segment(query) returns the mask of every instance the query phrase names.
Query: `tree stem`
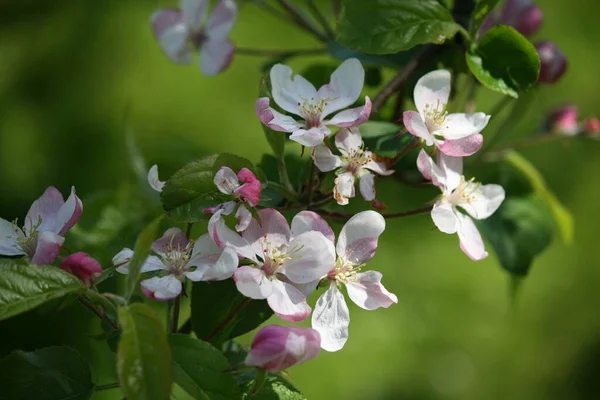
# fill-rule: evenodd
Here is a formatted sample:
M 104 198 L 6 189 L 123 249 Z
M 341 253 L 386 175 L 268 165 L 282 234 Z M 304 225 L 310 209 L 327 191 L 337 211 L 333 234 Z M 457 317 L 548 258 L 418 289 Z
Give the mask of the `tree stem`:
M 310 55 L 315 55 L 324 54 L 328 51 L 324 48 L 307 49 L 285 50 L 261 49 L 238 47 L 236 47 L 236 53 L 244 55 L 264 57 L 276 57 Z
M 171 314 L 170 327 L 169 331 L 172 333 L 177 333 L 178 329 L 179 320 L 180 308 L 181 298 L 181 294 L 179 294 L 174 300 L 172 309 Z
M 307 191 L 307 196 L 306 209 L 309 210 L 311 209 L 311 204 L 313 195 L 314 187 L 314 178 L 316 170 L 314 162 L 313 163 L 311 159 L 311 164 L 308 181 L 307 184 L 308 184 Z
M 97 385 L 94 387 L 94 391 L 100 391 L 114 389 L 121 387 L 119 386 L 121 385 L 117 382 L 114 383 L 102 385 Z
M 85 296 L 81 295 L 77 297 L 77 298 L 80 303 L 87 308 L 99 318 L 106 323 L 111 327 L 116 330 L 120 329 L 119 325 L 114 322 L 103 310 L 97 307 L 92 303 Z
M 417 209 L 403 212 L 382 214 L 381 215 L 386 219 L 400 218 L 426 213 L 432 210 L 433 206 L 429 206 Z M 347 220 L 351 218 L 353 214 L 344 213 L 340 212 L 334 212 L 322 210 L 317 211 L 323 216 L 334 219 L 340 219 Z

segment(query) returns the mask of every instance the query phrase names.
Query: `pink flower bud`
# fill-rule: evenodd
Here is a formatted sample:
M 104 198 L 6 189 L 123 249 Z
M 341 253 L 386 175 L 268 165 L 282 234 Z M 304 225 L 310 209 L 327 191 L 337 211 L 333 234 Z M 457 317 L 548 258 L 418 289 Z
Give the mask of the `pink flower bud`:
M 100 264 L 86 253 L 82 252 L 77 252 L 66 257 L 60 265 L 60 268 L 67 272 L 75 275 L 85 283 L 89 285 L 93 279 L 101 275 L 102 273 L 102 268 Z
M 591 117 L 584 120 L 583 125 L 583 130 L 586 135 L 595 137 L 596 135 L 597 137 L 600 132 L 600 121 L 599 119 L 595 117 Z
M 529 37 L 538 31 L 543 21 L 543 14 L 540 8 L 528 0 L 509 0 L 504 7 L 501 19 L 501 23 L 512 26 L 524 36 Z
M 258 204 L 262 187 L 262 184 L 250 170 L 246 168 L 242 168 L 237 175 L 237 177 L 240 182 L 245 182 L 240 187 L 234 190 L 234 193 L 238 194 L 242 196 L 248 201 L 250 205 L 255 206 Z
M 572 105 L 567 105 L 555 109 L 550 112 L 547 118 L 546 123 L 547 129 L 552 132 L 568 135 L 575 135 L 579 132 L 578 119 L 578 110 L 576 106 Z
M 289 327 L 285 327 L 277 325 L 270 325 L 261 329 L 256 335 L 252 343 L 250 351 L 245 361 L 245 365 L 259 367 L 272 372 L 278 372 L 294 365 L 301 364 L 316 357 L 320 351 L 321 338 L 319 333 L 315 330 L 309 328 Z
M 547 41 L 542 41 L 535 44 L 540 58 L 541 63 L 540 74 L 538 82 L 543 83 L 554 83 L 560 79 L 567 70 L 567 60 L 564 54 L 553 42 Z

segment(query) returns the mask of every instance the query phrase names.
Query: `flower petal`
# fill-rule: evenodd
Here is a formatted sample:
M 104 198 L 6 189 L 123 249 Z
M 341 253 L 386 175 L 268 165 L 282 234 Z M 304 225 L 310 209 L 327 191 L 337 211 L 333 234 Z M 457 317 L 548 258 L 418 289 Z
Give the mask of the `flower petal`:
M 238 291 L 247 297 L 254 299 L 264 299 L 271 295 L 273 291 L 272 281 L 266 278 L 264 273 L 262 270 L 248 266 L 241 266 L 235 270 L 233 277 Z
M 240 187 L 234 190 L 234 194 L 241 195 L 250 205 L 254 207 L 259 203 L 262 186 L 261 182 L 256 177 L 248 168 L 243 168 L 238 172 L 237 177 L 239 181 L 244 183 Z
M 455 157 L 446 155 L 440 152 L 438 155 L 438 162 L 439 168 L 442 172 L 445 177 L 445 182 L 444 186 L 447 193 L 450 193 L 456 189 L 460 184 L 463 178 L 462 176 L 463 170 L 463 161 L 462 157 Z
M 299 129 L 295 131 L 290 135 L 290 139 L 307 147 L 313 147 L 318 145 L 322 143 L 325 137 L 329 135 L 332 132 L 326 126 L 322 125 L 322 126 L 311 128 L 308 130 L 303 129 Z
M 337 254 L 345 260 L 355 265 L 363 264 L 369 260 L 374 256 L 377 246 L 378 239 L 385 229 L 385 220 L 382 215 L 375 211 L 367 210 L 358 213 L 349 219 L 343 227 L 339 235 L 336 250 Z
M 76 276 L 83 282 L 89 285 L 94 279 L 102 274 L 102 268 L 98 261 L 93 258 L 86 253 L 82 252 L 77 252 L 65 257 L 60 264 L 60 268 Z
M 0 218 L 0 255 L 8 256 L 23 255 L 25 254 L 17 242 L 17 230 L 20 229 L 10 222 Z
M 417 81 L 414 91 L 414 99 L 417 109 L 423 120 L 425 120 L 426 110 L 439 110 L 447 105 L 451 88 L 451 75 L 449 71 L 445 70 L 437 70 L 426 74 Z
M 203 209 L 203 213 L 208 214 L 214 214 L 218 212 L 222 215 L 229 215 L 233 212 L 237 205 L 237 201 L 227 201 L 229 202 L 222 203 L 212 207 L 210 207 Z
M 225 222 L 221 215 L 221 211 L 217 211 L 211 218 L 208 225 L 208 231 L 211 237 L 218 246 L 222 248 L 229 247 L 233 247 L 240 256 L 256 261 L 256 254 L 251 244 L 235 232 L 226 226 Z
M 147 178 L 148 182 L 152 189 L 158 192 L 162 192 L 163 189 L 166 183 L 167 182 L 161 181 L 160 181 L 158 173 L 158 169 L 157 165 L 153 165 L 149 170 Z
M 63 236 L 65 235 L 67 231 L 75 225 L 81 216 L 83 209 L 82 201 L 75 195 L 75 187 L 72 187 L 71 194 L 67 200 L 60 208 L 56 216 L 56 226 L 53 231 Z
M 347 205 L 349 201 L 347 200 L 355 196 L 354 177 L 350 172 L 345 172 L 336 177 L 335 181 L 334 192 L 334 197 L 338 204 L 343 205 Z
M 142 273 L 147 272 L 163 270 L 168 270 L 168 267 L 164 265 L 160 258 L 157 257 L 153 255 L 151 255 L 147 257 L 147 258 L 144 262 L 141 267 L 141 271 Z
M 213 38 L 209 37 L 202 45 L 200 51 L 200 70 L 207 76 L 213 76 L 225 70 L 232 62 L 235 50 L 235 47 L 229 39 Z
M 271 281 L 273 290 L 271 294 L 267 297 L 267 301 L 272 310 L 281 318 L 287 321 L 294 322 L 300 322 L 305 320 L 310 315 L 311 309 L 309 305 L 307 304 L 305 296 L 296 288 L 292 285 L 275 279 Z
M 289 244 L 290 259 L 284 262 L 280 270 L 292 283 L 302 284 L 314 281 L 323 277 L 334 267 L 335 261 L 335 252 L 333 242 L 325 237 L 321 232 L 315 231 L 308 231 L 300 234 L 294 237 Z
M 176 298 L 182 292 L 182 282 L 173 275 L 169 275 L 162 277 L 155 277 L 141 281 L 140 284 L 142 292 L 150 299 L 160 301 L 167 301 Z
M 470 217 L 467 216 L 460 213 L 456 213 L 458 221 L 457 227 L 457 231 L 460 241 L 460 246 L 462 251 L 473 260 L 477 261 L 485 258 L 489 255 L 485 250 L 484 244 L 480 234 L 476 226 Z
M 343 154 L 350 155 L 353 151 L 357 151 L 362 147 L 363 141 L 358 128 L 354 127 L 355 128 L 341 128 L 335 136 L 335 142 L 336 146 Z
M 329 288 L 317 301 L 312 317 L 312 327 L 321 334 L 321 347 L 327 351 L 333 352 L 342 349 L 348 338 L 349 315 L 349 311 L 343 295 L 338 289 L 335 283 L 331 283 Z
M 453 208 L 452 205 L 444 201 L 439 201 L 435 203 L 431 212 L 431 216 L 434 223 L 439 230 L 444 233 L 451 234 L 455 233 L 457 229 L 458 222 L 456 213 Z
M 403 114 L 403 122 L 405 126 L 409 133 L 424 140 L 426 145 L 430 146 L 434 144 L 434 138 L 429 132 L 420 114 L 414 111 L 405 111 Z
M 361 175 L 359 181 L 359 187 L 361 194 L 366 201 L 371 201 L 376 198 L 375 181 L 375 176 L 369 172 Z
M 284 216 L 278 211 L 272 208 L 264 209 L 257 212 L 265 236 L 270 243 L 276 245 L 285 245 L 290 241 L 291 235 L 291 231 L 288 223 Z
M 300 75 L 296 75 L 292 77 L 293 73 L 292 69 L 286 65 L 276 64 L 271 68 L 270 75 L 272 90 L 272 95 L 276 104 L 284 110 L 295 115 L 300 115 L 299 105 L 306 100 L 311 100 L 316 101 L 318 97 L 317 92 L 313 85 Z
M 446 181 L 445 173 L 433 160 L 427 153 L 424 149 L 421 149 L 417 159 L 417 166 L 419 170 L 422 174 L 425 179 L 431 180 L 434 185 L 441 187 L 445 187 Z
M 474 190 L 470 192 L 473 199 L 471 202 L 459 205 L 471 216 L 476 219 L 485 219 L 492 215 L 501 205 L 505 198 L 505 192 L 502 186 L 495 184 L 490 184 L 486 185 L 481 185 Z M 466 187 L 466 191 L 469 192 L 470 187 Z M 469 186 L 478 184 L 472 183 L 471 182 Z
M 326 100 L 325 107 L 322 114 L 323 118 L 335 111 L 342 109 L 351 105 L 359 98 L 364 84 L 364 77 L 365 73 L 360 61 L 354 58 L 351 58 L 346 60 L 333 72 L 329 83 L 321 87 L 318 92 L 318 96 L 320 100 Z
M 188 26 L 195 29 L 199 29 L 202 25 L 207 9 L 209 1 L 207 0 L 180 0 L 180 8 L 182 12 L 183 17 Z
M 239 263 L 239 260 L 236 251 L 232 248 L 225 248 L 220 255 L 220 257 L 213 263 L 203 263 L 197 266 L 196 271 L 187 272 L 184 274 L 193 281 L 206 281 L 223 280 L 232 277 Z
M 220 192 L 230 195 L 234 193 L 232 192 L 240 186 L 237 176 L 233 170 L 229 167 L 223 166 L 217 172 L 214 177 L 214 184 L 216 185 Z
M 252 219 L 252 215 L 250 211 L 242 204 L 243 205 L 240 205 L 235 215 L 235 216 L 237 220 L 236 228 L 235 226 L 236 231 L 241 232 L 245 230 L 249 225 Z
M 335 242 L 335 236 L 333 230 L 321 216 L 312 211 L 302 211 L 294 216 L 291 223 L 291 228 L 292 236 L 295 237 L 305 232 L 314 231 L 320 232 L 329 240 L 333 243 Z
M 51 231 L 57 233 L 61 230 L 56 228 L 57 226 L 56 221 L 58 213 L 61 208 L 65 203 L 62 194 L 54 187 L 50 185 L 38 199 L 33 202 L 26 216 L 23 224 L 28 234 L 30 234 L 37 225 L 37 231 Z
M 480 112 L 479 113 L 469 114 L 458 113 L 446 115 L 445 122 L 441 128 L 431 133 L 444 137 L 444 139 L 453 140 L 461 139 L 481 132 L 488 124 L 490 116 Z
M 263 124 L 276 131 L 285 132 L 293 132 L 301 128 L 303 125 L 292 118 L 277 111 L 268 105 L 271 103 L 268 97 L 258 98 L 255 105 L 255 110 L 257 115 Z
M 450 156 L 461 157 L 466 157 L 472 155 L 478 151 L 482 147 L 483 143 L 483 136 L 480 134 L 475 134 L 461 139 L 453 140 L 444 140 L 443 142 L 439 142 L 438 145 L 439 150 L 445 154 Z
M 353 302 L 360 307 L 366 310 L 374 310 L 381 307 L 387 308 L 392 304 L 398 302 L 397 297 L 385 289 L 385 287 L 381 284 L 382 274 L 376 271 L 370 271 L 357 274 L 357 281 L 352 281 L 346 284 L 348 295 Z
M 384 158 L 376 155 L 368 151 L 364 153 L 366 153 L 370 156 L 372 160 L 365 164 L 363 168 L 367 169 L 374 172 L 379 175 L 386 176 L 392 175 L 394 172 L 394 170 L 387 169 L 387 166 Z
M 165 254 L 169 247 L 174 248 L 178 247 L 181 249 L 185 249 L 189 245 L 189 241 L 184 233 L 178 227 L 174 227 L 166 230 L 162 237 L 153 242 L 152 249 L 155 253 L 160 254 Z
M 339 156 L 333 154 L 330 149 L 326 146 L 321 144 L 313 148 L 311 155 L 315 165 L 322 172 L 328 172 L 333 170 L 343 165 Z
M 31 262 L 38 265 L 47 265 L 53 263 L 58 256 L 62 245 L 64 242 L 64 237 L 52 232 L 45 231 L 41 232 L 38 232 L 37 244 L 35 253 L 32 257 Z
M 112 258 L 112 262 L 113 266 L 120 265 L 116 269 L 117 272 L 124 274 L 128 274 L 128 269 L 129 263 L 134 253 L 130 248 L 124 248 Z
M 367 95 L 365 98 L 365 105 L 358 107 L 345 110 L 338 113 L 330 120 L 323 122 L 327 125 L 331 125 L 338 126 L 344 128 L 348 128 L 355 127 L 362 124 L 368 120 L 370 115 L 372 105 L 370 100 Z
M 206 33 L 209 38 L 222 39 L 227 37 L 231 31 L 236 21 L 237 13 L 237 8 L 235 2 L 232 0 L 220 0 L 213 9 L 206 26 Z
M 182 13 L 177 10 L 166 9 L 158 11 L 152 14 L 151 20 L 154 36 L 159 43 L 163 52 L 174 62 L 181 64 L 187 64 L 191 63 L 192 49 L 187 42 L 190 31 L 186 25 L 185 19 Z

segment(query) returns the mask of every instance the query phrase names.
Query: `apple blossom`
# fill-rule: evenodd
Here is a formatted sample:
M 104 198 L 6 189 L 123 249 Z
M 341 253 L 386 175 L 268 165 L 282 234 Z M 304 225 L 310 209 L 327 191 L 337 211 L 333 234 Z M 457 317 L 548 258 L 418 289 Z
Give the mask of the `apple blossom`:
M 440 153 L 438 164 L 434 163 L 433 159 L 422 149 L 417 160 L 417 166 L 426 179 L 431 180 L 433 184 L 441 188 L 443 196 L 434 204 L 431 214 L 434 223 L 440 231 L 449 234 L 457 233 L 460 241 L 460 246 L 463 252 L 472 259 L 477 261 L 485 258 L 489 255 L 485 250 L 482 238 L 476 226 L 471 217 L 479 220 L 488 218 L 499 208 L 505 197 L 505 192 L 501 185 L 494 184 L 482 185 L 471 180 L 467 181 L 462 173 L 462 158 L 446 156 Z M 460 212 L 458 207 L 464 210 L 467 214 Z
M 227 167 L 221 167 L 214 177 L 214 182 L 220 192 L 233 196 L 235 200 L 226 202 L 203 210 L 206 214 L 215 213 L 220 210 L 222 215 L 230 215 L 237 207 L 237 211 L 235 215 L 238 222 L 235 229 L 240 232 L 246 229 L 250 223 L 252 215 L 245 204 L 255 207 L 259 203 L 262 184 L 250 170 L 246 168 L 242 168 L 236 176 L 234 171 Z
M 147 178 L 148 182 L 152 189 L 158 192 L 162 192 L 163 189 L 166 183 L 166 182 L 160 180 L 159 178 L 157 165 L 153 165 L 149 170 Z
M 151 20 L 152 30 L 164 53 L 173 61 L 179 64 L 191 64 L 193 52 L 198 50 L 200 54 L 200 68 L 205 75 L 211 76 L 223 71 L 228 67 L 232 60 L 235 48 L 228 36 L 234 25 L 237 14 L 237 8 L 234 0 L 219 0 L 205 24 L 203 23 L 209 3 L 209 0 L 180 0 L 180 9 L 163 9 L 152 14 Z
M 384 159 L 365 149 L 358 128 L 343 128 L 335 135 L 335 143 L 341 154 L 340 156 L 334 155 L 328 147 L 322 144 L 313 148 L 312 155 L 315 164 L 320 171 L 325 172 L 336 170 L 336 175 L 334 191 L 334 197 L 340 206 L 348 204 L 348 199 L 355 196 L 355 182 L 358 178 L 360 192 L 365 200 L 370 201 L 375 200 L 376 193 L 374 183 L 374 173 L 385 176 L 393 174 L 394 170 L 388 170 Z
M 547 117 L 546 124 L 547 128 L 550 132 L 562 134 L 570 136 L 577 135 L 580 131 L 578 120 L 578 108 L 574 105 L 565 105 L 552 110 Z
M 52 263 L 56 258 L 64 241 L 64 236 L 70 228 L 76 224 L 82 213 L 83 208 L 81 200 L 76 196 L 74 187 L 72 187 L 70 195 L 66 202 L 60 192 L 55 187 L 50 186 L 45 191 L 31 206 L 25 218 L 23 227 L 19 228 L 15 222 L 10 222 L 0 218 L 0 255 L 10 256 L 25 255 L 35 264 L 43 265 Z
M 182 231 L 178 228 L 169 228 L 163 236 L 154 242 L 152 248 L 155 255 L 149 255 L 141 267 L 141 272 L 161 271 L 163 276 L 157 276 L 144 280 L 140 283 L 142 291 L 146 296 L 154 300 L 163 301 L 177 297 L 182 292 L 182 282 L 185 276 L 193 281 L 200 281 L 223 280 L 231 277 L 238 264 L 238 258 L 234 250 L 229 248 L 222 249 L 214 243 L 208 234 L 203 235 L 194 241 L 189 241 Z M 127 274 L 130 261 L 134 254 L 132 250 L 126 248 L 113 257 L 112 261 L 120 273 Z
M 245 361 L 245 365 L 258 367 L 274 373 L 279 372 L 292 366 L 301 364 L 316 357 L 320 351 L 320 336 L 317 331 L 309 328 L 304 328 L 289 326 L 269 325 L 260 329 L 254 338 Z
M 244 295 L 254 299 L 266 299 L 272 310 L 284 320 L 298 322 L 307 318 L 311 310 L 306 301 L 306 296 L 294 285 L 303 285 L 316 280 L 326 274 L 335 260 L 333 244 L 318 231 L 307 231 L 294 235 L 283 215 L 274 209 L 264 209 L 257 212 L 261 222 L 254 219 L 243 233 L 243 238 L 225 225 L 224 219 L 219 216 L 220 210 L 209 220 L 209 232 L 217 244 L 223 247 L 229 246 L 234 248 L 240 257 L 247 259 L 251 264 L 238 267 L 233 276 L 239 291 Z
M 330 82 L 322 87 L 317 91 L 313 85 L 300 75 L 293 76 L 292 68 L 281 64 L 277 64 L 271 68 L 270 75 L 273 99 L 280 108 L 289 113 L 302 117 L 303 121 L 297 121 L 293 118 L 277 111 L 269 106 L 270 101 L 268 97 L 259 98 L 256 103 L 256 112 L 262 123 L 275 131 L 288 132 L 292 133 L 290 139 L 309 147 L 313 147 L 321 143 L 331 132 L 327 125 L 349 128 L 360 125 L 368 119 L 371 111 L 371 103 L 369 96 L 365 97 L 365 105 L 360 107 L 348 109 L 338 113 L 329 120 L 324 119 L 332 113 L 345 108 L 353 104 L 359 97 L 363 86 L 365 73 L 361 63 L 356 59 L 352 58 L 346 60 L 332 73 Z
M 584 120 L 582 126 L 583 131 L 586 136 L 595 137 L 597 137 L 600 132 L 600 121 L 599 119 L 595 117 L 591 117 Z
M 542 41 L 535 44 L 540 60 L 540 73 L 538 82 L 551 84 L 556 82 L 563 76 L 567 69 L 568 63 L 565 54 L 557 47 L 555 43 L 548 41 Z
M 480 133 L 486 126 L 490 117 L 483 113 L 466 114 L 458 113 L 448 114 L 446 110 L 451 87 L 451 76 L 448 70 L 436 70 L 425 75 L 418 80 L 414 90 L 414 100 L 418 112 L 406 110 L 403 114 L 403 121 L 407 130 L 413 135 L 421 138 L 427 146 L 435 145 L 445 154 L 452 156 L 470 156 L 479 150 L 483 143 L 483 138 Z
M 93 258 L 86 253 L 82 252 L 76 252 L 64 258 L 60 265 L 60 268 L 67 272 L 74 274 L 83 282 L 89 285 L 93 280 L 102 274 L 102 268 L 98 261 Z
M 543 14 L 541 9 L 531 0 L 508 0 L 505 4 L 500 14 L 493 12 L 489 14 L 480 30 L 481 35 L 494 26 L 501 24 L 508 25 L 513 27 L 524 36 L 529 37 L 538 31 L 543 21 Z

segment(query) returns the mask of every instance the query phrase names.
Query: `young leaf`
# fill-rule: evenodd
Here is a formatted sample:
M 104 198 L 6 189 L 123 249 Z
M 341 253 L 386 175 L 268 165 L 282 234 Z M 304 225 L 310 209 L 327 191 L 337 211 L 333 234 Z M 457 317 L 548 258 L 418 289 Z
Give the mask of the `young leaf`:
M 0 259 L 0 321 L 24 312 L 39 306 L 45 302 L 77 291 L 83 288 L 82 282 L 75 276 L 52 266 L 42 266 L 25 263 L 19 260 Z
M 242 168 L 253 169 L 252 163 L 246 159 L 231 154 L 224 153 L 208 156 L 188 164 L 175 173 L 167 182 L 161 194 L 161 201 L 170 218 L 178 222 L 194 222 L 206 219 L 211 216 L 204 213 L 204 209 L 231 199 L 220 192 L 215 185 L 213 180 L 216 173 L 222 166 L 227 166 L 237 173 Z
M 306 400 L 306 397 L 296 390 L 294 387 L 281 377 L 270 375 L 260 389 L 251 398 L 254 400 Z M 248 382 L 246 385 L 246 392 L 252 391 L 252 382 Z
M 368 121 L 359 126 L 359 130 L 362 137 L 364 139 L 378 138 L 384 136 L 397 135 L 402 129 L 402 127 L 398 125 L 391 122 L 379 121 Z
M 344 0 L 344 9 L 340 18 L 338 33 L 338 41 L 352 49 L 366 53 L 383 54 L 396 53 L 400 51 L 407 50 L 419 44 L 432 43 L 440 44 L 453 37 L 460 28 L 454 21 L 449 11 L 441 4 L 435 0 Z
M 126 287 L 125 298 L 128 302 L 135 290 L 138 284 L 142 266 L 147 258 L 152 246 L 153 241 L 158 237 L 158 229 L 162 220 L 162 216 L 157 218 L 153 221 L 141 232 L 136 241 L 134 249 L 134 254 L 129 264 Z
M 223 400 L 227 399 L 236 400 L 241 398 L 241 392 L 233 375 L 224 371 L 231 368 L 227 360 L 221 352 L 208 343 L 185 335 L 176 334 L 168 336 L 173 357 L 173 380 L 195 399 L 216 399 Z
M 57 399 L 84 400 L 89 399 L 93 391 L 94 384 L 92 383 L 90 369 L 86 360 L 72 348 L 64 346 L 58 346 L 44 348 L 30 352 L 16 350 L 0 361 L 0 399 L 26 399 L 49 400 Z
M 517 98 L 520 92 L 528 91 L 537 81 L 540 69 L 540 62 L 538 54 L 534 46 L 524 37 L 513 28 L 508 26 L 498 26 L 487 31 L 475 48 L 466 53 L 466 62 L 473 75 L 485 86 L 492 90 Z
M 470 31 L 473 36 L 478 32 L 481 26 L 485 20 L 492 11 L 499 1 L 500 0 L 477 0 L 473 13 L 470 27 Z
M 218 347 L 227 340 L 241 335 L 254 329 L 269 318 L 273 313 L 265 300 L 254 300 L 244 297 L 237 289 L 235 283 L 232 279 L 222 281 L 206 282 L 197 282 L 193 284 L 191 305 L 192 325 L 197 337 L 209 342 Z
M 169 398 L 172 381 L 172 362 L 171 353 L 164 327 L 157 318 L 153 311 L 146 305 L 141 303 L 136 303 L 119 309 L 119 319 L 122 330 L 117 357 L 117 367 L 119 379 L 122 388 L 127 398 L 143 400 L 163 400 Z

